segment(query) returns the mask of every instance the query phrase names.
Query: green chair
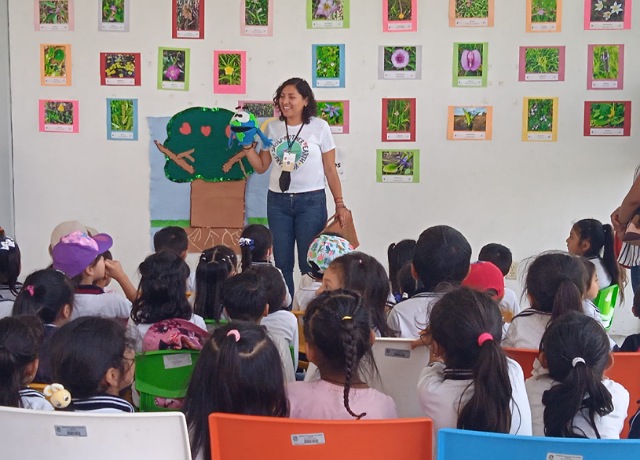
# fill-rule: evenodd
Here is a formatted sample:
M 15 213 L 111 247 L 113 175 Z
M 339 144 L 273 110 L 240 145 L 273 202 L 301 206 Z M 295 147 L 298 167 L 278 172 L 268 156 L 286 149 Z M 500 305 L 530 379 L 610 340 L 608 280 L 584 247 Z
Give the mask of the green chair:
M 610 329 L 613 319 L 614 312 L 619 292 L 619 286 L 615 284 L 600 290 L 593 302 L 600 312 L 603 324 L 606 330 Z
M 222 319 L 217 321 L 212 319 L 204 319 L 205 325 L 206 323 L 207 331 L 211 334 L 217 328 L 227 324 L 230 322 L 226 320 L 222 320 Z
M 199 355 L 199 351 L 191 350 L 164 350 L 144 352 L 136 355 L 135 387 L 140 396 L 140 412 L 158 412 L 178 410 L 157 406 L 155 402 L 156 397 L 171 399 L 184 398 L 194 367 Z

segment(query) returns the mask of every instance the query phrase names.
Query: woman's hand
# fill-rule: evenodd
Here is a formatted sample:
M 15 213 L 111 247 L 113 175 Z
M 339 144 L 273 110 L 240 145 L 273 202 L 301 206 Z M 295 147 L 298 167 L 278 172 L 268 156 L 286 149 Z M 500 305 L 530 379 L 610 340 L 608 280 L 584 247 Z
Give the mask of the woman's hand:
M 347 208 L 345 207 L 339 207 L 337 208 L 336 209 L 336 218 L 340 224 L 343 229 L 350 221 L 351 219 L 351 214 Z
M 618 207 L 611 215 L 610 217 L 612 226 L 614 230 L 618 235 L 619 237 L 623 235 L 625 231 L 625 226 L 621 224 L 619 220 L 619 216 L 620 208 Z

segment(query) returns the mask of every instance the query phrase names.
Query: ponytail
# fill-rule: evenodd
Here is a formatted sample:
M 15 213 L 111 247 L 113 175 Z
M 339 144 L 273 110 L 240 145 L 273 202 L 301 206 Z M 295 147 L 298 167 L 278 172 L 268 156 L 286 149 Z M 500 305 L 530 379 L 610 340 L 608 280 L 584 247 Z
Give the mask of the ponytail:
M 604 242 L 604 246 L 602 260 L 605 269 L 611 278 L 611 283 L 616 284 L 620 287 L 619 294 L 621 301 L 624 301 L 624 286 L 626 283 L 626 276 L 624 270 L 622 270 L 617 260 L 614 248 L 614 232 L 612 226 L 609 224 L 603 224 Z
M 356 338 L 354 336 L 354 322 L 351 316 L 344 316 L 341 320 L 341 331 L 340 335 L 344 349 L 345 359 L 345 378 L 343 399 L 345 408 L 349 414 L 358 420 L 365 416 L 366 412 L 358 414 L 354 413 L 350 407 L 349 402 L 349 394 L 354 377 L 357 371 L 359 361 Z
M 10 351 L 4 346 L 0 346 L 0 406 L 15 407 L 20 407 L 20 397 L 19 392 L 22 387 L 22 376 L 20 372 L 21 368 L 17 365 L 16 360 Z
M 268 251 L 273 247 L 273 237 L 271 232 L 266 226 L 259 224 L 253 224 L 244 228 L 238 243 L 241 251 L 241 270 L 245 271 L 251 266 L 253 262 L 266 260 Z
M 32 273 L 26 278 L 22 289 L 16 298 L 13 307 L 12 316 L 34 315 L 39 317 L 43 324 L 48 324 L 53 323 L 59 318 L 63 308 L 68 305 L 73 309 L 74 293 L 73 285 L 70 280 L 61 272 L 51 269 L 44 269 Z
M 21 401 L 19 391 L 24 387 L 25 367 L 37 359 L 38 344 L 33 330 L 29 322 L 17 317 L 6 317 L 0 320 L 0 406 L 21 407 Z
M 564 278 L 560 280 L 553 302 L 553 307 L 551 313 L 551 319 L 552 321 L 571 311 L 583 312 L 582 297 L 582 291 L 579 290 L 575 283 L 568 278 Z

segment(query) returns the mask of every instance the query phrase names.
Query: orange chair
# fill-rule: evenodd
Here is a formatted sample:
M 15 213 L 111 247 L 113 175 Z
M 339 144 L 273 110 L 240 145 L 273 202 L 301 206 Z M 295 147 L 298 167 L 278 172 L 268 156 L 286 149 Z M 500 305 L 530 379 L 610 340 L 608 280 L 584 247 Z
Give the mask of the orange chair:
M 512 359 L 519 363 L 522 368 L 524 375 L 525 380 L 532 376 L 533 365 L 535 360 L 539 354 L 539 350 L 529 349 L 525 349 L 511 348 L 505 347 L 503 349 L 507 355 Z
M 294 419 L 216 413 L 209 415 L 212 460 L 260 459 L 265 460 L 337 460 L 359 458 L 370 460 L 400 459 L 405 460 L 431 460 L 433 456 L 433 429 L 431 420 L 425 418 L 378 420 L 334 420 L 330 421 Z
M 616 352 L 611 354 L 613 355 L 613 366 L 604 372 L 606 376 L 625 387 L 630 394 L 628 413 L 623 430 L 621 434 L 621 438 L 627 438 L 629 430 L 629 420 L 635 414 L 638 409 L 638 405 L 637 401 L 640 400 L 640 352 L 631 353 L 623 352 Z

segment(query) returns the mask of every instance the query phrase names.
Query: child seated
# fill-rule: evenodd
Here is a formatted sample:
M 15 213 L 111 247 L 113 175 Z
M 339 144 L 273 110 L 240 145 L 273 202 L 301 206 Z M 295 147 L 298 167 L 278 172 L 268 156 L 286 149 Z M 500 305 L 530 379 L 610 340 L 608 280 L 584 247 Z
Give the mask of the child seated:
M 11 315 L 11 310 L 13 302 L 22 286 L 18 281 L 21 269 L 21 253 L 18 245 L 13 239 L 6 235 L 4 229 L 0 226 L 0 318 Z
M 196 270 L 196 289 L 194 305 L 194 312 L 202 317 L 206 320 L 210 320 L 214 322 L 219 322 L 223 317 L 222 287 L 225 280 L 236 274 L 237 268 L 237 259 L 236 255 L 232 249 L 223 245 L 218 245 L 202 251 Z
M 171 252 L 177 255 L 186 261 L 188 253 L 188 245 L 189 243 L 188 236 L 184 228 L 175 226 L 169 226 L 161 229 L 154 234 L 153 239 L 154 250 L 156 253 L 163 252 Z M 191 272 L 186 285 L 188 299 L 192 299 L 196 291 L 196 285 L 195 272 Z
M 478 258 L 479 261 L 484 261 L 493 263 L 501 272 L 503 277 L 507 276 L 513 263 L 512 254 L 509 248 L 496 243 L 491 243 L 484 246 L 480 251 Z M 505 286 L 504 289 L 504 295 L 500 302 L 500 306 L 503 318 L 506 324 L 511 322 L 512 318 L 520 312 L 520 305 L 516 293 L 511 289 Z
M 388 247 L 387 251 L 388 261 L 388 272 L 391 288 L 391 295 L 394 297 L 395 303 L 399 303 L 403 298 L 404 291 L 401 287 L 398 277 L 402 268 L 411 263 L 415 251 L 416 241 L 411 239 L 406 239 L 396 243 L 391 243 Z

